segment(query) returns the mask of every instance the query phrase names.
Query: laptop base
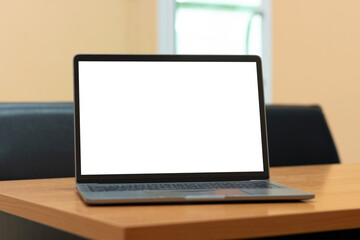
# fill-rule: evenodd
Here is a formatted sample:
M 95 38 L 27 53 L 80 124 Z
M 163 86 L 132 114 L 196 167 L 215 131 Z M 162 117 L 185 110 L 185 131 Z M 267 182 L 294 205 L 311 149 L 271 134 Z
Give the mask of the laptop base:
M 256 180 L 256 182 L 264 182 L 272 184 L 279 187 L 273 188 L 244 188 L 236 189 L 232 188 L 228 189 L 194 189 L 172 190 L 147 190 L 125 191 L 114 191 L 96 192 L 89 190 L 94 186 L 114 186 L 114 184 L 77 184 L 77 188 L 80 195 L 87 204 L 92 205 L 117 204 L 146 203 L 163 203 L 186 202 L 217 202 L 240 201 L 251 201 L 302 200 L 314 198 L 313 194 L 302 191 L 279 184 L 275 182 L 270 182 L 266 180 Z M 241 183 L 252 183 L 255 181 L 241 181 Z

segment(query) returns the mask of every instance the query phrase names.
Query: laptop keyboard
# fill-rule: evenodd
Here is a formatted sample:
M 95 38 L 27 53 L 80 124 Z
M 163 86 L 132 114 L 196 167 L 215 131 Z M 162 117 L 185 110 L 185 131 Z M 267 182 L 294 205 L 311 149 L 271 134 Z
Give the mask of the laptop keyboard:
M 129 184 L 99 185 L 93 186 L 95 185 L 89 185 L 88 188 L 93 192 L 101 192 L 124 191 L 135 191 L 158 190 L 206 190 L 210 189 L 214 190 L 219 189 L 262 189 L 277 188 L 281 188 L 281 187 L 270 183 L 265 181 L 248 181 L 244 182 L 222 182 L 200 183 L 162 183 L 140 184 Z

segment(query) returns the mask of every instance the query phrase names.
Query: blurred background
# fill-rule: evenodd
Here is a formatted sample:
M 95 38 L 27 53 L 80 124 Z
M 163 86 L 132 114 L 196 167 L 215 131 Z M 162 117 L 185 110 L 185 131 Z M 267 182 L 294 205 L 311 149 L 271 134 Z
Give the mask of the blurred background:
M 60 102 L 73 100 L 73 77 L 72 58 L 77 53 L 158 54 L 259 54 L 263 60 L 266 104 L 319 104 L 323 109 L 337 146 L 342 162 L 360 162 L 357 152 L 360 135 L 360 109 L 358 105 L 360 101 L 360 73 L 359 69 L 360 45 L 360 13 L 360 0 L 305 0 L 299 1 L 277 0 L 85 0 L 71 1 L 21 0 L 3 2 L 0 11 L 0 67 L 0 102 Z

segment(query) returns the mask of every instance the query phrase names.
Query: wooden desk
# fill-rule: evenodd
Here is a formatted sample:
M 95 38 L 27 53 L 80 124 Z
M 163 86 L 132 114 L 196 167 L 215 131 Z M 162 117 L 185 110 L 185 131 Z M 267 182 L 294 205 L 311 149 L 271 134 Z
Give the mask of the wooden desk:
M 173 205 L 107 206 L 89 207 L 82 202 L 76 192 L 73 178 L 42 180 L 0 181 L 0 210 L 81 236 L 89 238 L 102 239 L 214 239 L 259 237 L 344 229 L 360 228 L 360 164 L 344 164 L 340 165 L 306 166 L 302 167 L 281 167 L 271 169 L 271 177 L 274 181 L 317 194 L 316 198 L 307 202 L 267 203 L 237 203 L 215 204 Z

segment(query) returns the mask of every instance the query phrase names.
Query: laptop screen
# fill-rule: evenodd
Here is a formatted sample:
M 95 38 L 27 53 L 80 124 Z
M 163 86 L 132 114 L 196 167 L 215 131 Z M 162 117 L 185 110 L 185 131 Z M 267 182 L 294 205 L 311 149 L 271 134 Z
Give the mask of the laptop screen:
M 258 172 L 264 171 L 263 153 L 257 69 L 256 62 L 190 61 L 80 61 L 78 63 L 78 103 L 80 122 L 81 175 L 157 174 L 172 173 L 201 173 Z

